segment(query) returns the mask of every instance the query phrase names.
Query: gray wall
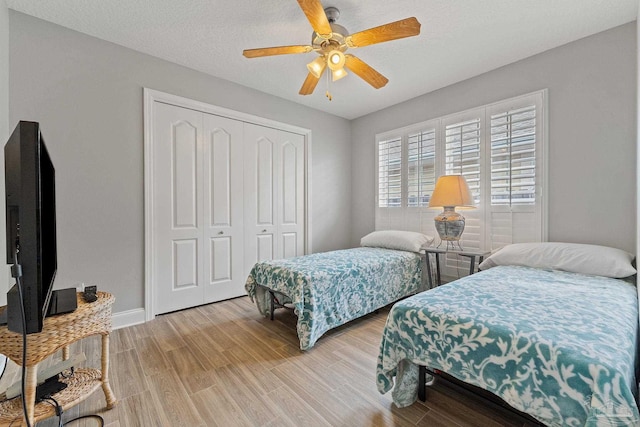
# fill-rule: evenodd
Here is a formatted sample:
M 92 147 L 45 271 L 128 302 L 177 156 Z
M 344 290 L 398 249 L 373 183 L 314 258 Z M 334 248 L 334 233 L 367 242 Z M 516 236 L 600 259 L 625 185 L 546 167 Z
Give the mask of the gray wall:
M 0 0 L 0 142 L 3 146 L 9 135 L 9 12 L 5 0 Z M 8 289 L 8 272 L 5 266 L 5 228 L 3 224 L 5 223 L 5 209 L 0 207 L 0 305 L 6 305 L 6 292 Z M 0 200 L 4 200 L 4 173 L 0 173 Z M 4 151 L 0 149 L 0 165 L 4 165 Z
M 349 247 L 350 240 L 350 176 L 351 158 L 349 121 L 146 55 L 22 14 L 10 11 L 10 124 L 25 119 L 39 121 L 56 169 L 59 264 L 56 288 L 75 286 L 78 282 L 94 283 L 116 295 L 115 312 L 144 307 L 143 99 L 143 87 L 150 88 L 306 128 L 312 129 L 312 194 L 311 207 L 313 252 Z
M 618 247 L 631 252 L 636 250 L 636 214 L 636 23 L 633 22 L 548 51 L 456 84 L 354 120 L 352 126 L 352 245 L 357 245 L 361 237 L 374 229 L 375 178 L 374 163 L 374 134 L 545 88 L 549 88 L 549 216 L 548 227 L 550 240 L 600 244 Z

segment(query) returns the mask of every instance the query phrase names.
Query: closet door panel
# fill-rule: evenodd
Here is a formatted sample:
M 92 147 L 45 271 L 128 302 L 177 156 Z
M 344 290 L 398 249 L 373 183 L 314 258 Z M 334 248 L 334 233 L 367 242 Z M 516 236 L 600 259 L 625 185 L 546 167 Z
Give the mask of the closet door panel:
M 274 192 L 275 188 L 274 173 L 274 148 L 275 143 L 273 139 L 268 139 L 268 136 L 261 136 L 255 141 L 256 159 L 255 165 L 256 169 L 256 212 L 258 225 L 274 226 Z
M 277 168 L 279 163 L 278 136 L 278 131 L 271 128 L 245 123 L 244 128 L 244 172 L 245 252 L 245 272 L 247 276 L 254 264 L 259 261 L 280 258 L 278 240 L 276 236 L 278 231 L 277 222 L 278 193 Z
M 232 271 L 232 262 L 234 258 L 232 251 L 232 246 L 231 237 L 217 237 L 210 240 L 211 245 L 210 250 L 211 258 L 212 262 L 211 266 L 210 283 L 215 284 L 232 280 L 233 276 Z
M 199 168 L 197 164 L 198 158 L 198 128 L 187 121 L 180 120 L 172 125 L 171 152 L 171 173 L 172 177 L 171 184 L 171 201 L 173 209 L 172 216 L 174 229 L 185 228 L 197 229 L 198 190 L 197 185 Z
M 204 224 L 202 213 L 202 169 L 200 159 L 200 151 L 202 132 L 202 114 L 194 111 L 164 104 L 155 103 L 154 138 L 154 202 L 154 267 L 155 289 L 157 313 L 169 312 L 202 303 L 204 293 L 202 281 L 203 275 L 202 255 L 203 251 L 202 229 Z
M 274 259 L 275 242 L 273 234 L 260 234 L 256 236 L 257 243 L 256 248 L 255 259 L 260 261 L 265 260 L 269 260 Z
M 279 215 L 279 233 L 281 244 L 281 257 L 287 258 L 304 255 L 304 250 L 305 214 L 304 210 L 305 202 L 304 160 L 305 162 L 304 139 L 302 135 L 280 131 L 279 135 L 280 147 L 279 178 L 281 193 Z
M 205 303 L 231 298 L 245 294 L 243 270 L 243 202 L 243 127 L 242 122 L 214 115 L 203 114 L 204 139 L 203 154 L 205 175 L 204 184 L 204 213 L 205 219 L 204 238 L 207 242 L 203 256 L 205 276 Z
M 298 233 L 292 232 L 294 233 L 285 233 L 287 232 L 281 234 L 283 253 L 283 258 L 290 258 L 295 257 L 301 255 L 298 246 Z
M 232 136 L 227 130 L 217 127 L 209 131 L 208 138 L 209 166 L 210 190 L 209 194 L 210 208 L 209 224 L 212 226 L 230 226 L 232 222 L 232 201 L 231 186 L 233 181 L 231 174 L 236 165 L 232 165 Z

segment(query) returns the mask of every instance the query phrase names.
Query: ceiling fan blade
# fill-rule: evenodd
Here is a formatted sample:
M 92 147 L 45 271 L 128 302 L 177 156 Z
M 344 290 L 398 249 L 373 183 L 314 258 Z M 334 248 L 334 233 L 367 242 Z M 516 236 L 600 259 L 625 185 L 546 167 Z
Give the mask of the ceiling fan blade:
M 306 45 L 295 45 L 291 46 L 283 46 L 251 49 L 247 49 L 243 51 L 243 55 L 248 58 L 260 57 L 277 55 L 307 53 L 312 51 L 314 49 L 310 46 Z
M 388 83 L 388 79 L 374 69 L 363 61 L 356 57 L 348 53 L 345 57 L 345 67 L 349 69 L 376 89 L 383 87 Z
M 319 0 L 297 0 L 301 8 L 305 14 L 313 29 L 319 35 L 324 38 L 329 38 L 332 32 L 331 27 L 325 13 L 324 8 Z
M 308 95 L 312 94 L 319 81 L 322 75 L 321 73 L 320 77 L 315 77 L 312 73 L 308 73 L 308 74 L 299 92 L 300 95 Z
M 414 16 L 406 19 L 390 23 L 353 34 L 347 37 L 346 43 L 351 47 L 361 47 L 402 38 L 419 35 L 421 25 Z

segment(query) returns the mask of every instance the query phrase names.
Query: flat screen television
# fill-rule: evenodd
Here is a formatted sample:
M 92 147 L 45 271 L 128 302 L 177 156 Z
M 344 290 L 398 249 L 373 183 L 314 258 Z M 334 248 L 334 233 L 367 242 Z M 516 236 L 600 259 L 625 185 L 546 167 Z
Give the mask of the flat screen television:
M 20 121 L 4 147 L 5 165 L 6 230 L 7 246 L 7 263 L 21 265 L 22 301 L 24 308 L 26 324 L 25 333 L 39 333 L 43 327 L 43 320 L 47 311 L 57 267 L 55 188 L 55 170 L 44 142 L 38 122 Z M 9 290 L 7 298 L 8 328 L 13 331 L 23 333 L 19 295 L 17 285 Z

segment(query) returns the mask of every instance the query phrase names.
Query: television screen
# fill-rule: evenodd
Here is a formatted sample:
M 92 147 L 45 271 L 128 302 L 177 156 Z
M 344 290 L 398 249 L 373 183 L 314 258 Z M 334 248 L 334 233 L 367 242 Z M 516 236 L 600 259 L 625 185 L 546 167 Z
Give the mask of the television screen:
M 21 266 L 22 300 L 24 305 L 27 333 L 33 333 L 42 331 L 44 317 L 47 310 L 57 266 L 55 194 L 55 171 L 37 122 L 20 121 L 5 146 L 5 182 L 7 245 L 7 263 L 12 264 L 17 263 Z M 8 293 L 8 328 L 16 332 L 22 332 L 19 307 L 15 307 L 17 290 L 14 286 Z

